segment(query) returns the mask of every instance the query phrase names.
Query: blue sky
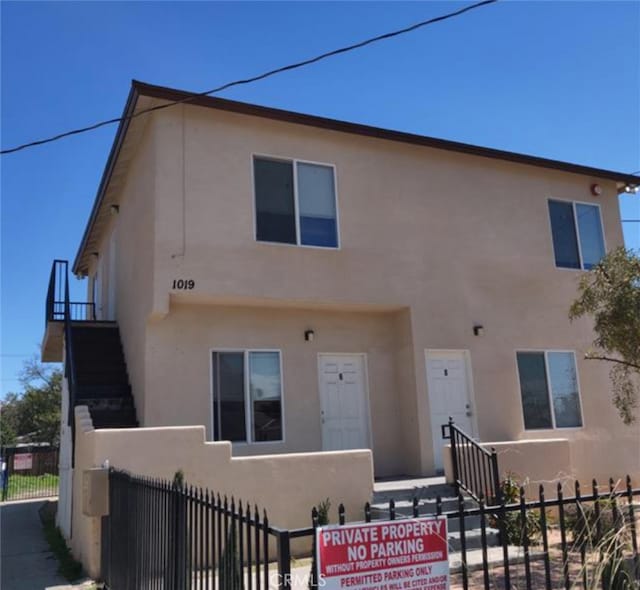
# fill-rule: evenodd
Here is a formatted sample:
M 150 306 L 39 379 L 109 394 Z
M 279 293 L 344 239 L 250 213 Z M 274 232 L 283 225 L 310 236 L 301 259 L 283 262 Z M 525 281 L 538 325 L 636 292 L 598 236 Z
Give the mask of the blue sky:
M 235 99 L 628 172 L 640 170 L 640 2 L 533 2 L 505 0 L 446 22 L 293 72 L 222 94 Z M 121 114 L 131 78 L 198 92 L 465 6 L 457 2 L 138 2 L 1 2 L 1 115 L 3 148 Z M 43 333 L 45 296 L 52 258 L 74 258 L 116 128 L 112 127 L 1 158 L 1 326 L 2 394 L 18 388 L 16 376 L 24 360 L 36 353 Z M 640 196 L 623 198 L 622 217 L 640 219 Z M 640 247 L 640 222 L 624 227 L 629 246 Z M 82 294 L 83 284 L 73 280 L 75 290 Z

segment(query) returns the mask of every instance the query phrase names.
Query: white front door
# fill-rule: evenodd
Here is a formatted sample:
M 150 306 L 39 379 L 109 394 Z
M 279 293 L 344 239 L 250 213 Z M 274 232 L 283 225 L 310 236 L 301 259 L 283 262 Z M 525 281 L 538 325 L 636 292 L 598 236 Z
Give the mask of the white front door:
M 359 354 L 351 355 L 338 355 L 320 354 L 319 359 L 319 379 L 323 450 L 340 450 L 369 448 L 368 419 L 368 406 L 366 393 L 364 356 Z
M 442 448 L 445 442 L 442 438 L 441 426 L 447 423 L 450 417 L 465 432 L 471 436 L 475 434 L 472 416 L 470 370 L 467 353 L 463 351 L 426 351 L 426 368 L 431 424 L 433 436 L 435 467 L 438 471 L 443 469 Z

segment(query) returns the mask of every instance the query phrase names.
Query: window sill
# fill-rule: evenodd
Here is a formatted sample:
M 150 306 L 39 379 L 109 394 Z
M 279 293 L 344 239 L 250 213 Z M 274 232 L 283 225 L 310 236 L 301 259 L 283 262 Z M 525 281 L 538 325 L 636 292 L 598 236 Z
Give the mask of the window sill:
M 340 245 L 334 247 L 330 246 L 318 246 L 302 244 L 297 244 L 281 242 L 275 242 L 259 240 L 256 239 L 255 242 L 257 244 L 269 246 L 279 246 L 293 248 L 297 248 L 317 250 L 332 251 L 337 251 L 341 250 Z
M 263 446 L 266 445 L 275 445 L 284 444 L 286 440 L 283 439 L 275 441 L 261 441 L 243 442 L 237 441 L 235 442 L 231 441 L 232 448 L 233 447 Z M 214 441 L 217 442 L 222 442 L 220 441 Z
M 553 427 L 547 428 L 529 429 L 525 428 L 524 431 L 526 433 L 545 433 L 563 431 L 575 431 L 579 430 L 584 429 L 584 425 L 579 426 L 571 427 Z

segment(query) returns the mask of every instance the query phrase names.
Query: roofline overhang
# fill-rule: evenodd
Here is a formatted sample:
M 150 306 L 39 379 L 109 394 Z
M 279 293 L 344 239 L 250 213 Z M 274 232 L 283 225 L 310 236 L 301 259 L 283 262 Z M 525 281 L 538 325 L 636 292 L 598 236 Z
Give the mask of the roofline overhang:
M 164 101 L 185 103 L 230 112 L 345 133 L 444 150 L 567 172 L 614 181 L 617 183 L 618 194 L 631 187 L 640 187 L 640 176 L 604 169 L 518 153 L 376 127 L 225 99 L 145 83 L 133 80 L 124 110 L 117 130 L 98 189 L 94 204 L 73 265 L 74 275 L 81 272 L 80 263 L 89 237 L 94 225 L 128 128 L 139 97 L 143 96 Z
M 136 82 L 134 81 L 129 92 L 121 118 L 107 160 L 88 221 L 72 266 L 72 272 L 77 275 L 81 272 L 80 265 L 82 256 L 91 232 L 93 228 L 107 187 L 111 178 L 124 139 L 131 120 L 130 116 L 133 114 L 139 95 Z

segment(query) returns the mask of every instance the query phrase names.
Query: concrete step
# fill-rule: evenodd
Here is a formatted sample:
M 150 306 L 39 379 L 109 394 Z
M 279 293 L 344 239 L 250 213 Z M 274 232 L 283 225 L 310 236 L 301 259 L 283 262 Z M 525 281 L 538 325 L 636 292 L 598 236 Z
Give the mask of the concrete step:
M 466 563 L 468 572 L 483 570 L 482 549 L 475 549 L 466 551 Z M 491 567 L 503 564 L 503 550 L 500 545 L 495 547 L 489 547 L 487 551 L 487 565 Z M 524 562 L 524 551 L 523 547 L 517 546 L 508 546 L 508 560 L 510 565 L 516 565 Z M 449 552 L 449 565 L 451 574 L 456 574 L 462 572 L 462 555 L 459 551 Z M 543 553 L 539 551 L 531 551 L 529 555 L 531 561 L 535 561 L 543 558 Z
M 395 510 L 396 518 L 409 518 L 413 517 L 413 502 L 404 500 L 406 501 L 395 502 Z M 376 520 L 381 520 L 388 519 L 390 514 L 389 503 L 385 503 L 371 504 L 371 510 L 372 518 Z M 437 515 L 437 504 L 436 500 L 423 500 L 418 502 L 418 512 L 419 516 Z M 457 498 L 443 498 L 440 505 L 442 512 L 452 512 L 459 510 L 459 504 Z M 465 499 L 463 505 L 465 509 L 476 508 L 476 503 L 471 499 Z
M 449 484 L 447 484 L 444 477 L 433 477 L 429 478 L 402 479 L 381 481 L 375 482 L 374 486 L 373 503 L 377 504 L 387 502 L 392 499 L 397 502 L 402 501 L 411 501 L 415 496 L 419 499 L 434 499 L 438 496 L 445 497 L 455 497 L 455 489 Z
M 465 527 L 466 529 L 465 536 L 466 550 L 469 551 L 482 548 L 482 537 L 480 528 L 470 529 Z M 461 535 L 460 531 L 452 531 L 450 530 L 448 535 L 449 551 L 452 552 L 459 552 L 461 549 Z M 487 527 L 486 532 L 487 547 L 495 547 L 500 546 L 499 530 Z

